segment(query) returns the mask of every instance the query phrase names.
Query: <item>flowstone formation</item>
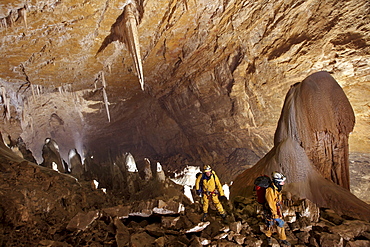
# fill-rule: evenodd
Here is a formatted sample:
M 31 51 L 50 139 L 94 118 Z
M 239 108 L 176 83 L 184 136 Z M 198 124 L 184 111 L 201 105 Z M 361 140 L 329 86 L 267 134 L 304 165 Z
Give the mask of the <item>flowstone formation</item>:
M 231 196 L 244 195 L 251 195 L 254 178 L 261 174 L 270 175 L 272 171 L 282 171 L 287 177 L 287 185 L 285 189 L 301 198 L 307 198 L 321 207 L 328 207 L 339 213 L 363 219 L 370 220 L 370 206 L 353 195 L 349 191 L 348 135 L 352 131 L 354 124 L 354 114 L 350 104 L 344 93 L 333 77 L 328 72 L 318 72 L 311 75 L 301 82 L 293 85 L 287 94 L 275 135 L 273 148 L 253 167 L 245 171 L 236 178 L 231 190 Z

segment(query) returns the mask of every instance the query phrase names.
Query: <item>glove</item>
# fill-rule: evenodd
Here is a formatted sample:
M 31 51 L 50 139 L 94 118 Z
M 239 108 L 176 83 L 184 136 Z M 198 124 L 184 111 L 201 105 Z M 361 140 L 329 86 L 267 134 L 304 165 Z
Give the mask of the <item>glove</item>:
M 277 226 L 281 228 L 284 226 L 284 221 L 283 220 L 279 218 L 275 218 L 274 221 L 275 221 Z
M 225 196 L 221 196 L 219 197 L 220 201 L 227 201 L 227 198 Z
M 200 190 L 196 190 L 196 193 L 199 197 L 201 195 L 201 191 Z

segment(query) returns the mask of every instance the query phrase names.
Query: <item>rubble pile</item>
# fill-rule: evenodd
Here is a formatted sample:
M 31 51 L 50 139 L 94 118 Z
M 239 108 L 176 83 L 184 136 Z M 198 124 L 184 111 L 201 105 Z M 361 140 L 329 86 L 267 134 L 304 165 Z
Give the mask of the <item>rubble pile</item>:
M 0 214 L 1 223 L 0 232 L 0 245 L 5 246 L 266 246 L 265 229 L 260 205 L 251 197 L 237 197 L 232 201 L 223 202 L 228 213 L 227 220 L 224 222 L 212 205 L 206 222 L 201 221 L 201 206 L 196 196 L 194 204 L 184 195 L 181 187 L 167 179 L 153 184 L 155 178 L 150 179 L 151 186 L 143 186 L 137 193 L 142 195 L 147 194 L 147 199 L 136 197 L 137 200 L 124 201 L 114 195 L 95 188 L 87 181 L 79 181 L 67 174 L 63 174 L 28 162 L 11 162 L 1 158 L 1 191 Z M 345 216 L 340 216 L 330 209 L 321 209 L 307 199 L 301 199 L 288 195 L 289 200 L 285 197 L 284 213 L 286 222 L 288 240 L 295 246 L 370 246 L 370 222 L 363 221 Z M 272 246 L 279 246 L 277 239 L 273 238 Z

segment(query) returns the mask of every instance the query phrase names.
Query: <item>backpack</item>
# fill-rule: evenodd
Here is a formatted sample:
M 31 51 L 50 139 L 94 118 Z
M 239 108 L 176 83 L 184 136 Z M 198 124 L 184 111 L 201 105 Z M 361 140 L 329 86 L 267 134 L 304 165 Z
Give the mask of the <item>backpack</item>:
M 267 175 L 263 175 L 258 177 L 257 177 L 254 182 L 255 187 L 254 188 L 255 192 L 256 190 L 256 198 L 257 202 L 261 204 L 265 204 L 266 202 L 265 196 L 266 192 L 266 189 L 271 186 L 272 181 L 271 180 Z
M 202 194 L 203 192 L 203 180 L 205 179 L 209 179 L 216 174 L 212 171 L 212 172 L 209 178 L 206 177 L 205 173 L 201 172 L 200 172 L 196 174 L 196 178 L 197 180 L 200 175 L 201 177 L 199 184 L 199 189 Z

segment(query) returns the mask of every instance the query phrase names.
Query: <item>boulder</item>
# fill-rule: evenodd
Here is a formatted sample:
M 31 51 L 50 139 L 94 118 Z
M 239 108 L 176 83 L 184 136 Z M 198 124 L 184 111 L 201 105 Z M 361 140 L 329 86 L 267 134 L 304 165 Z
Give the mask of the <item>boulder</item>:
M 352 240 L 362 235 L 362 234 L 366 232 L 370 232 L 370 223 L 358 220 L 346 220 L 340 225 L 330 227 L 329 230 L 334 233 L 340 235 L 343 239 L 348 240 L 346 241 Z
M 121 247 L 128 246 L 130 238 L 130 234 L 129 230 L 122 222 L 117 216 L 113 221 L 116 228 L 116 232 L 115 239 L 118 247 Z
M 149 233 L 143 232 L 139 232 L 131 235 L 130 240 L 131 246 L 135 246 L 146 247 L 153 246 L 151 245 L 155 242 L 156 238 L 153 237 L 148 234 Z
M 113 207 L 107 208 L 103 208 L 102 211 L 105 214 L 113 218 L 119 218 L 117 219 L 127 218 L 129 217 L 129 213 L 131 208 L 131 206 L 125 205 L 127 206 L 122 205 L 118 205 Z
M 96 220 L 100 215 L 99 211 L 97 209 L 96 211 L 92 211 L 85 213 L 79 213 L 74 217 L 71 219 L 66 228 L 67 230 L 74 231 L 82 231 L 88 228 L 90 224 Z

